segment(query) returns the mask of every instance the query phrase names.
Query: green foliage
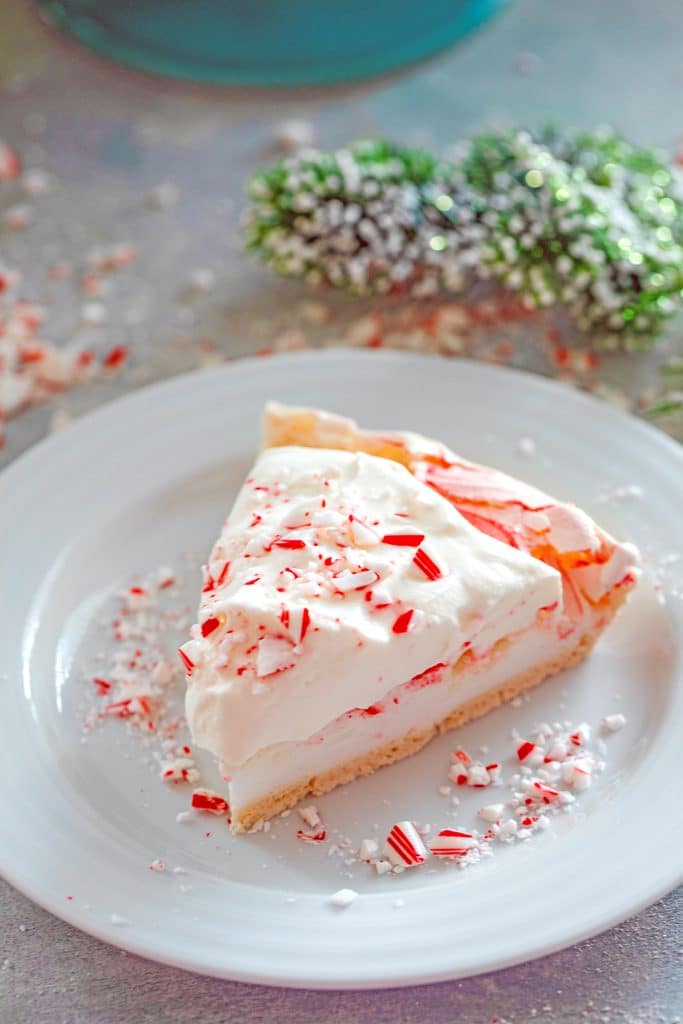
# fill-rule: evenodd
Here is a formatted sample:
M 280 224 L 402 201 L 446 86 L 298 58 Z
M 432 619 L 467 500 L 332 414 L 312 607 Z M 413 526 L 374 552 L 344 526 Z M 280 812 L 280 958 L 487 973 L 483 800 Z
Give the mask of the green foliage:
M 250 206 L 246 229 L 247 244 L 278 273 L 361 294 L 403 292 L 422 297 L 444 289 L 458 293 L 478 278 L 494 278 L 520 295 L 528 306 L 565 305 L 577 326 L 605 347 L 646 348 L 679 304 L 683 285 L 683 188 L 679 173 L 654 151 L 635 147 L 615 133 L 599 132 L 564 135 L 549 126 L 535 136 L 523 131 L 479 134 L 460 145 L 451 161 L 441 161 L 426 151 L 396 146 L 384 140 L 363 140 L 335 152 L 306 151 L 254 176 L 249 185 Z

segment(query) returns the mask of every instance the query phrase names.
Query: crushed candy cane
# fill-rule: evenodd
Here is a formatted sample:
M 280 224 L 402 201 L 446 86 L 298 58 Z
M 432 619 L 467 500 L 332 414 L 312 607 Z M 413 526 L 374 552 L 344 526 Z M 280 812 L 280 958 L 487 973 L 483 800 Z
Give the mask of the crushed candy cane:
M 217 815 L 229 814 L 229 805 L 227 801 L 217 793 L 204 789 L 195 789 L 192 794 L 191 805 L 194 809 Z
M 486 765 L 480 762 L 475 762 L 466 751 L 459 749 L 452 754 L 453 763 L 450 768 L 448 776 L 449 780 L 459 786 L 467 786 L 477 788 L 485 788 L 498 782 L 500 778 L 500 766 L 496 761 Z
M 326 840 L 326 829 L 321 829 L 314 833 L 299 829 L 296 834 L 297 839 L 306 843 L 320 843 Z
M 501 817 L 504 811 L 505 805 L 504 803 L 495 803 L 484 806 L 478 810 L 478 816 L 489 822 L 497 822 Z
M 414 824 L 408 820 L 395 824 L 387 836 L 383 850 L 383 856 L 396 866 L 412 867 L 423 863 L 427 857 L 427 850 Z
M 19 291 L 23 275 L 17 267 L 0 265 L 0 447 L 8 421 L 34 406 L 51 401 L 56 395 L 92 383 L 122 368 L 127 360 L 127 349 L 120 345 L 92 348 L 81 339 L 78 329 L 54 342 L 45 340 L 56 332 L 54 324 L 45 322 L 49 305 L 41 306 Z M 23 170 L 21 158 L 8 143 L 0 140 L 0 183 L 17 181 L 25 197 L 35 199 L 37 203 L 15 202 L 5 207 L 0 216 L 5 231 L 30 231 L 39 216 L 41 195 L 49 189 L 49 177 L 42 169 L 34 167 Z M 98 266 L 89 265 L 82 275 L 82 293 L 89 298 L 80 308 L 80 327 L 100 327 L 106 323 L 109 311 L 102 301 L 92 301 L 103 292 L 103 275 L 122 267 L 134 259 L 135 251 L 131 245 L 117 245 L 102 251 L 106 256 Z M 70 264 L 53 258 L 53 262 L 43 270 L 49 282 L 67 281 L 74 269 Z
M 329 903 L 333 906 L 342 909 L 349 907 L 358 897 L 358 893 L 354 890 L 347 888 L 342 888 L 329 897 Z
M 436 856 L 455 857 L 465 856 L 473 850 L 477 849 L 479 845 L 478 841 L 474 835 L 463 831 L 446 828 L 439 831 L 432 840 L 429 846 L 431 854 Z
M 367 861 L 371 861 L 376 858 L 379 851 L 379 845 L 377 841 L 371 838 L 362 839 L 359 849 L 359 859 Z
M 322 820 L 317 808 L 313 805 L 309 805 L 304 807 L 298 808 L 298 813 L 303 820 L 310 828 L 315 829 L 321 825 Z

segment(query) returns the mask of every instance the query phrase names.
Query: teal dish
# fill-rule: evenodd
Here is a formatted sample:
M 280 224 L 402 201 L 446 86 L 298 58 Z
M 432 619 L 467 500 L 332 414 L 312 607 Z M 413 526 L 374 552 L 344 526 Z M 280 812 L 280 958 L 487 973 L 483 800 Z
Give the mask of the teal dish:
M 508 0 L 434 0 L 422 4 L 409 0 L 344 0 L 338 3 L 315 0 L 38 0 L 43 19 L 106 57 L 148 72 L 208 84 L 252 86 L 298 86 L 328 84 L 384 73 L 427 56 L 458 40 L 502 8 Z

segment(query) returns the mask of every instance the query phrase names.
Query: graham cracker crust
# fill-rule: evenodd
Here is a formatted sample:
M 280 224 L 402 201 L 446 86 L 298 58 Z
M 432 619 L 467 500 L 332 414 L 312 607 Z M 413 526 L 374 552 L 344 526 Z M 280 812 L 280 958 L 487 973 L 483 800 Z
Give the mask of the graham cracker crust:
M 514 699 L 539 684 L 549 676 L 580 663 L 590 652 L 596 641 L 623 603 L 633 586 L 621 587 L 604 602 L 604 613 L 592 629 L 582 635 L 575 646 L 560 657 L 552 658 L 514 676 L 501 685 L 461 705 L 426 730 L 412 730 L 369 753 L 342 763 L 327 772 L 306 778 L 284 789 L 274 792 L 242 809 L 232 818 L 231 827 L 233 833 L 242 833 L 292 807 L 306 797 L 320 795 L 415 753 L 436 736 L 459 727 Z M 455 667 L 454 676 L 467 669 L 467 665 Z

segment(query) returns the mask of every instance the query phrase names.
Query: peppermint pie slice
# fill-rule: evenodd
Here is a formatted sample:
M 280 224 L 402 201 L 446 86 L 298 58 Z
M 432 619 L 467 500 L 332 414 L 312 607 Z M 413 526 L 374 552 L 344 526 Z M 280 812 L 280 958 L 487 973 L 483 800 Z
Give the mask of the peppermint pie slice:
M 310 794 L 319 794 L 415 752 L 436 734 L 484 713 L 586 655 L 637 579 L 635 549 L 615 542 L 583 514 L 497 472 L 465 462 L 440 445 L 411 434 L 378 434 L 359 431 L 351 421 L 316 411 L 269 406 L 266 417 L 265 445 L 208 559 L 197 625 L 181 652 L 188 673 L 187 714 L 195 742 L 216 755 L 228 780 L 233 830 L 246 831 Z

